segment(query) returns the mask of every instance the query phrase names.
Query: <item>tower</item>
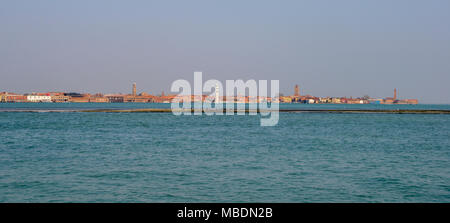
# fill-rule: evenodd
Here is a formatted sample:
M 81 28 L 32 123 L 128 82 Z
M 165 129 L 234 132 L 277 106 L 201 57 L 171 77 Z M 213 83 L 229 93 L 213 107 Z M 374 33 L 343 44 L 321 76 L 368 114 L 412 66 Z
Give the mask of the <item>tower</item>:
M 135 96 L 136 96 L 136 83 L 133 83 L 132 95 Z
M 216 82 L 215 91 L 215 103 L 219 103 L 220 102 L 219 87 L 219 86 Z
M 299 87 L 298 85 L 295 85 L 295 91 L 294 96 L 296 96 L 296 97 L 300 96 L 300 92 Z
M 395 87 L 394 90 L 394 98 L 392 99 L 397 100 L 397 91 Z

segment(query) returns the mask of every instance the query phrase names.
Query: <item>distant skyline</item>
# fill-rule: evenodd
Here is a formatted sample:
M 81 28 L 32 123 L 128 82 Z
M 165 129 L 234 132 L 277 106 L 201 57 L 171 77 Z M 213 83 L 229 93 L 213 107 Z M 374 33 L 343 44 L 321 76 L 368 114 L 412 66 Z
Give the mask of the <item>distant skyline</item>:
M 204 80 L 217 79 L 224 82 L 228 79 L 280 80 L 280 93 L 293 96 L 296 83 L 300 86 L 301 94 L 309 94 L 320 97 L 333 96 L 361 97 L 367 95 L 376 98 L 392 97 L 393 89 L 397 88 L 399 98 L 418 98 L 420 103 L 450 103 L 450 13 L 450 0 L 421 1 L 417 0 L 383 0 L 363 1 L 359 0 L 327 1 L 128 1 L 103 0 L 57 1 L 46 0 L 32 1 L 5 0 L 0 2 L 0 91 L 23 93 L 55 91 L 97 93 L 131 93 L 132 83 L 137 82 L 137 93 L 144 92 L 157 95 L 163 91 L 168 95 L 173 80 L 182 79 L 192 81 L 194 71 L 203 71 Z

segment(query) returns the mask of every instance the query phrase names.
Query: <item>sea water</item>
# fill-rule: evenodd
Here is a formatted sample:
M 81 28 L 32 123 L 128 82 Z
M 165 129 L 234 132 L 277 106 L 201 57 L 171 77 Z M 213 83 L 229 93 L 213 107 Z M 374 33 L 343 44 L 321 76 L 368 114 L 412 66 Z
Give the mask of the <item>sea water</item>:
M 260 127 L 259 116 L 176 116 L 170 113 L 120 113 L 44 112 L 49 110 L 116 109 L 145 108 L 169 108 L 171 104 L 152 104 L 126 103 L 122 104 L 76 103 L 15 103 L 0 105 L 0 110 L 39 110 L 43 112 L 0 112 L 0 202 L 450 202 L 450 114 L 386 114 L 372 113 L 356 114 L 310 113 L 280 113 L 279 125 L 272 127 Z M 435 109 L 450 110 L 450 105 L 303 105 L 289 104 L 279 108 L 306 109 Z

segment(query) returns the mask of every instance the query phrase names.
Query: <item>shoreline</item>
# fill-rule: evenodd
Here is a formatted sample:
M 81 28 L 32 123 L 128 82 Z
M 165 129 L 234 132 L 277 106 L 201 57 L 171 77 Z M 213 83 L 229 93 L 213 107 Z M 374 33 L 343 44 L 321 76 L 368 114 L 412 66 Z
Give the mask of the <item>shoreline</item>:
M 396 114 L 450 114 L 450 110 L 437 110 L 403 109 L 382 109 L 378 110 L 374 109 L 280 109 L 279 112 L 282 113 L 356 113 L 373 113 Z M 56 112 L 66 112 L 101 113 L 172 113 L 172 109 L 158 108 L 147 108 L 143 109 L 99 109 L 77 110 L 66 110 L 62 109 L 48 110 L 31 109 L 13 110 L 0 110 L 0 112 L 33 112 L 37 113 Z M 242 110 L 234 109 L 233 112 L 247 112 L 245 113 L 254 112 L 260 113 L 263 112 L 274 112 L 274 110 L 247 110 Z M 183 109 L 179 110 L 174 110 L 180 112 L 194 112 L 199 110 L 189 109 Z M 209 112 L 213 112 L 216 110 L 209 110 Z M 226 113 L 225 108 L 222 112 Z

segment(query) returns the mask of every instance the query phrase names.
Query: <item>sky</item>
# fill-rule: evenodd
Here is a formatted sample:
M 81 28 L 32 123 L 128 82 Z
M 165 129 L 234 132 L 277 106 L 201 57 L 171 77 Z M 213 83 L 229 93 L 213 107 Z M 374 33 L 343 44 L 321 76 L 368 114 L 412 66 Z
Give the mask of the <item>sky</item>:
M 366 95 L 378 98 L 393 96 L 393 89 L 397 87 L 399 98 L 418 98 L 420 103 L 450 103 L 450 0 L 370 0 L 250 1 L 235 0 L 219 1 L 210 0 L 170 1 L 67 0 L 0 0 L 0 91 L 23 93 L 57 91 L 91 93 L 131 93 L 132 83 L 136 81 L 138 91 L 152 94 L 169 93 L 172 82 L 179 79 L 186 79 L 192 83 L 194 71 L 203 71 L 203 79 L 232 80 L 280 80 L 280 93 L 294 95 L 294 85 L 299 84 L 302 93 L 317 96 L 337 96 L 358 97 Z

